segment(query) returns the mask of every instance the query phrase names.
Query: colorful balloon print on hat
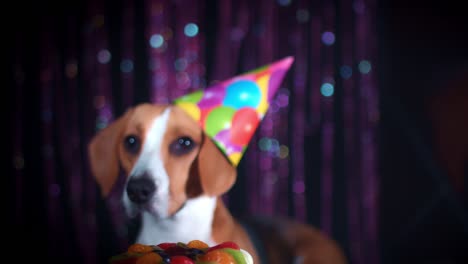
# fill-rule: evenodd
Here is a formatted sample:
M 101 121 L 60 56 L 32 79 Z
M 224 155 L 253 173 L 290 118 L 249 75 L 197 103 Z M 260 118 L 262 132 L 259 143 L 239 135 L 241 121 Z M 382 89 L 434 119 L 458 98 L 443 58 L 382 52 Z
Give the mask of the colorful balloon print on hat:
M 274 97 L 291 65 L 294 61 L 293 57 L 287 57 L 276 62 L 258 68 L 209 87 L 204 90 L 195 92 L 181 97 L 174 100 L 174 104 L 180 107 L 199 123 L 204 131 L 215 143 L 230 161 L 233 166 L 237 167 L 249 143 L 257 128 L 267 111 L 271 101 Z

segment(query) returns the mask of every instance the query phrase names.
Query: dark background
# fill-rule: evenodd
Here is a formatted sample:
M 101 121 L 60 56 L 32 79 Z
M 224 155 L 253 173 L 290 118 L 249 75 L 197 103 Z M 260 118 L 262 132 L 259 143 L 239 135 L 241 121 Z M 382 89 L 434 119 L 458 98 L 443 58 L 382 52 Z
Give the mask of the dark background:
M 468 132 L 468 78 L 468 27 L 466 21 L 466 12 L 459 1 L 381 1 L 379 10 L 382 19 L 380 23 L 381 85 L 382 180 L 381 185 L 382 196 L 380 209 L 382 252 L 382 258 L 385 263 L 465 263 L 468 259 L 466 253 L 468 243 L 467 228 L 467 198 L 468 152 L 467 136 Z
M 466 263 L 468 250 L 467 191 L 468 158 L 467 154 L 468 122 L 468 82 L 467 78 L 468 42 L 467 14 L 461 3 L 454 1 L 398 1 L 379 1 L 377 7 L 378 26 L 380 109 L 380 180 L 381 186 L 379 223 L 380 233 L 381 263 Z M 38 35 L 38 25 L 34 23 L 42 16 L 61 16 L 64 9 L 81 5 L 72 1 L 55 3 L 17 1 L 3 11 L 13 16 L 5 25 L 8 34 L 27 30 L 25 57 L 31 57 L 31 64 L 26 66 L 32 71 L 36 66 L 38 48 L 33 41 Z M 14 258 L 20 260 L 32 258 L 46 250 L 47 245 L 41 243 L 48 234 L 44 231 L 43 204 L 32 205 L 22 221 L 9 216 L 3 230 L 11 236 L 6 242 L 12 246 L 16 254 Z M 30 148 L 27 152 L 32 158 L 40 156 L 40 149 L 34 147 L 34 134 L 40 120 L 28 115 L 22 117 L 27 125 L 26 132 L 33 137 L 26 137 L 25 144 Z M 31 109 L 37 109 L 37 94 L 32 89 L 24 102 Z M 14 179 L 6 178 L 6 201 L 15 196 Z M 40 195 L 35 187 L 42 182 L 39 177 L 26 187 L 26 191 Z M 6 35 L 7 46 L 4 52 L 8 64 L 12 58 L 10 43 Z M 7 79 L 7 87 L 13 86 L 13 72 L 10 68 Z M 14 211 L 14 203 L 6 202 L 7 216 Z M 8 109 L 14 109 L 14 102 L 6 97 L 4 102 Z M 148 95 L 136 94 L 136 101 L 144 101 Z M 13 142 L 6 139 L 6 149 L 11 151 Z M 8 166 L 7 174 L 13 174 L 13 166 Z M 7 111 L 9 118 L 15 119 L 15 114 Z M 69 248 L 78 246 L 70 239 Z M 40 166 L 34 163 L 31 170 Z

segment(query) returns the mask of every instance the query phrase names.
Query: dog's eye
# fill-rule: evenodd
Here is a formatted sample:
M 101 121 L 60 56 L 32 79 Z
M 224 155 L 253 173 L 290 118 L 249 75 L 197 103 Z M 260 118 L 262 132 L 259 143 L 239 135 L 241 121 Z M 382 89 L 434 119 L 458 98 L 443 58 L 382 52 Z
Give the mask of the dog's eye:
M 134 135 L 130 135 L 126 137 L 124 141 L 124 146 L 126 150 L 127 151 L 132 154 L 136 154 L 139 152 L 140 148 L 140 141 L 138 137 Z
M 189 137 L 180 137 L 174 141 L 170 144 L 169 149 L 171 153 L 177 156 L 180 156 L 189 153 L 194 147 L 195 146 L 195 142 Z

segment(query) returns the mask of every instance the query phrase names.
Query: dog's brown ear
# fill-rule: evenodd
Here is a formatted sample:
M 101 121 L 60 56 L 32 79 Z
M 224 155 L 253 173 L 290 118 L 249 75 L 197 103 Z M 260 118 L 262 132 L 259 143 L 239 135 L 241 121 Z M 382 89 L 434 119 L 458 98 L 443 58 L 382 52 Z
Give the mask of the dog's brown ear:
M 119 142 L 118 142 L 124 127 L 128 120 L 131 110 L 129 110 L 121 117 L 117 119 L 108 126 L 98 132 L 91 140 L 88 146 L 88 155 L 91 171 L 97 182 L 101 190 L 101 194 L 105 197 L 109 194 L 118 177 L 119 173 L 118 148 Z
M 233 166 L 210 138 L 204 134 L 201 148 L 196 161 L 197 169 L 202 189 L 204 193 L 210 196 L 218 196 L 223 194 L 229 190 L 235 182 L 236 178 L 236 168 Z

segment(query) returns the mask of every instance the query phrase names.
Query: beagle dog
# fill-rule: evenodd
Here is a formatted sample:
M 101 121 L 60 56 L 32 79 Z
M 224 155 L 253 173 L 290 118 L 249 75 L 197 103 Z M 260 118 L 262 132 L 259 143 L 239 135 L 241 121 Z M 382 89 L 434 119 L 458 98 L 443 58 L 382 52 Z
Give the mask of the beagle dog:
M 225 241 L 233 241 L 252 255 L 255 264 L 296 263 L 322 263 L 337 264 L 346 263 L 346 258 L 336 243 L 313 227 L 287 219 L 258 219 L 242 223 L 233 217 L 220 197 L 232 187 L 236 180 L 236 170 L 196 122 L 178 106 L 150 104 L 146 103 L 135 106 L 94 136 L 88 146 L 91 170 L 104 198 L 110 193 L 121 171 L 127 176 L 122 201 L 128 217 L 141 216 L 141 227 L 135 243 L 154 244 L 165 242 L 186 242 L 196 239 L 204 241 L 211 245 L 218 244 Z

